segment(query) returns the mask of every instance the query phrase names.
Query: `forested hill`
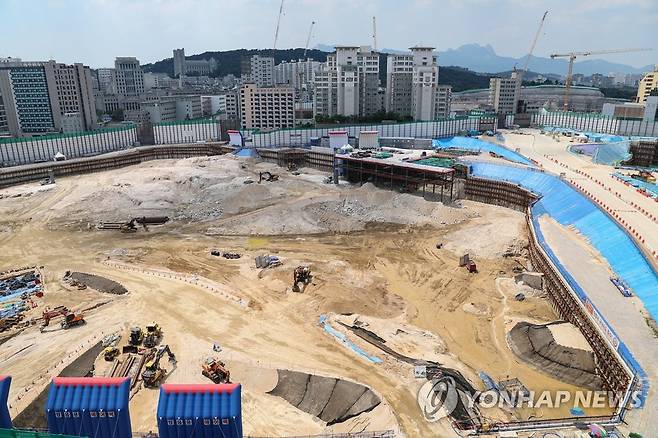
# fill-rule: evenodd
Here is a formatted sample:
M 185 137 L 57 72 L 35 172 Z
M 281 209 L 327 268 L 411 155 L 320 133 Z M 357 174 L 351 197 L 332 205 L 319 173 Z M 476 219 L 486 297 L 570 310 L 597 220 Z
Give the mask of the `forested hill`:
M 197 55 L 185 56 L 189 60 L 200 60 L 214 58 L 218 63 L 218 68 L 213 74 L 213 76 L 223 76 L 229 74 L 240 76 L 241 72 L 241 60 L 255 55 L 266 56 L 272 56 L 275 60 L 275 64 L 285 61 L 297 60 L 303 58 L 304 52 L 303 48 L 295 49 L 278 49 L 274 50 L 270 49 L 261 50 L 257 49 L 242 49 L 226 51 L 206 52 Z M 144 65 L 143 69 L 148 72 L 174 74 L 173 62 L 173 58 L 168 58 L 151 64 Z M 327 52 L 314 49 L 308 49 L 306 57 L 322 62 L 326 61 Z
M 226 51 L 211 51 L 185 57 L 189 60 L 198 60 L 214 58 L 218 61 L 218 68 L 212 76 L 223 76 L 229 74 L 240 76 L 241 72 L 241 62 L 243 58 L 247 58 L 253 55 L 272 56 L 277 64 L 283 61 L 291 61 L 303 58 L 304 49 L 298 48 L 296 49 L 242 49 Z M 452 85 L 455 92 L 471 89 L 488 88 L 490 75 L 477 73 L 460 67 L 449 66 L 440 68 L 439 79 L 439 84 Z M 165 73 L 173 76 L 173 58 L 169 58 L 142 66 L 146 72 Z M 329 52 L 314 49 L 308 49 L 307 57 L 324 63 Z M 383 53 L 380 64 L 380 77 L 382 86 L 386 86 L 386 57 Z

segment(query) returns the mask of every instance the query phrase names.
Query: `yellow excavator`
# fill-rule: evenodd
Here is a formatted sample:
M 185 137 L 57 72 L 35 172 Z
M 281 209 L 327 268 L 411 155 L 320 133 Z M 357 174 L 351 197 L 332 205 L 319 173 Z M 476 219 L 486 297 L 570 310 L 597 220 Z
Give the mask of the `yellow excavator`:
M 146 326 L 146 335 L 143 341 L 144 346 L 148 348 L 152 348 L 156 346 L 159 342 L 161 338 L 163 333 L 161 327 L 157 323 L 153 322 L 152 324 Z
M 167 370 L 160 367 L 159 363 L 164 354 L 168 354 L 170 362 L 174 365 L 176 364 L 176 360 L 175 356 L 168 345 L 163 345 L 154 350 L 153 357 L 146 363 L 144 371 L 142 373 L 142 379 L 145 387 L 157 387 L 167 374 Z
M 114 347 L 108 347 L 104 349 L 104 359 L 107 361 L 112 361 L 120 354 L 120 350 L 118 348 Z

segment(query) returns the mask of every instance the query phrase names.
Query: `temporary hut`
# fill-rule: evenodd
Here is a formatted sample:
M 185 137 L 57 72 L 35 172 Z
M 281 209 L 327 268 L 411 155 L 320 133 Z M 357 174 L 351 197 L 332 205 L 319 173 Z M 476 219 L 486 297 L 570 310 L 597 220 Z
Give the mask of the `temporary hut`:
M 51 383 L 46 406 L 46 414 L 49 432 L 56 434 L 62 434 L 95 438 L 132 438 L 131 424 L 128 407 L 130 388 L 130 378 L 63 377 L 55 377 Z
M 157 413 L 159 438 L 198 437 L 210 437 L 239 438 L 243 437 L 241 415 L 241 384 L 165 384 L 161 386 Z

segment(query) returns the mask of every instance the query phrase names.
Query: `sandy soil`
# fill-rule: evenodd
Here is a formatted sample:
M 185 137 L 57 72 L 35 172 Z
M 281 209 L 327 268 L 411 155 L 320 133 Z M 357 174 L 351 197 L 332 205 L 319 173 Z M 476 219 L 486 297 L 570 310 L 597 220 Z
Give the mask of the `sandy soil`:
M 245 165 L 232 157 L 158 161 L 99 174 L 60 178 L 55 188 L 25 196 L 0 198 L 0 269 L 31 264 L 45 265 L 48 286 L 46 296 L 32 312 L 38 315 L 45 305 L 66 305 L 78 310 L 107 303 L 86 313 L 86 326 L 40 333 L 37 327 L 27 329 L 1 345 L 0 368 L 14 377 L 10 397 L 13 413 L 25 406 L 60 368 L 79 354 L 77 348 L 111 332 L 156 321 L 164 329 L 164 340 L 176 354 L 178 363 L 167 378 L 167 382 L 205 382 L 199 367 L 217 341 L 224 349 L 218 356 L 227 363 L 236 381 L 243 383 L 243 420 L 246 434 L 277 436 L 399 428 L 407 436 L 450 436 L 453 432 L 447 422 L 425 423 L 415 400 L 420 383 L 405 366 L 390 358 L 375 366 L 333 340 L 317 325 L 320 314 L 357 314 L 391 339 L 402 352 L 436 358 L 462 371 L 476 387 L 482 388 L 476 373 L 483 370 L 497 380 L 516 376 L 530 389 L 575 389 L 518 362 L 506 344 L 505 333 L 519 319 L 550 322 L 556 317 L 546 300 L 529 295 L 522 303 L 512 299 L 519 289 L 512 279 L 512 268 L 526 260 L 498 256 L 523 238 L 523 214 L 464 201 L 464 208 L 454 208 L 374 188 L 325 185 L 314 171 L 295 177 L 267 164 Z M 376 410 L 331 428 L 268 393 L 277 367 L 345 378 L 371 387 L 385 401 Z M 97 274 L 123 284 L 130 293 L 113 297 L 90 290 L 70 292 L 57 283 L 67 269 Z M 170 224 L 131 234 L 89 229 L 86 224 L 152 214 L 172 216 Z M 134 431 L 154 430 L 157 390 L 140 389 L 130 403 Z M 203 277 L 250 303 L 244 307 L 210 290 L 174 279 L 139 273 L 142 269 Z M 293 267 L 302 263 L 310 265 L 315 278 L 302 295 L 290 292 Z M 254 256 L 276 253 L 284 265 L 261 272 L 254 267 Z M 470 274 L 458 266 L 458 256 L 466 250 L 477 255 L 479 274 Z M 273 169 L 283 177 L 277 183 L 242 184 L 247 178 L 258 180 L 257 170 Z M 227 260 L 209 255 L 211 247 L 242 253 L 242 259 Z M 517 412 L 516 417 L 560 415 L 565 412 Z M 131 265 L 135 271 L 114 268 L 107 260 Z M 354 342 L 374 355 L 373 348 L 354 338 Z

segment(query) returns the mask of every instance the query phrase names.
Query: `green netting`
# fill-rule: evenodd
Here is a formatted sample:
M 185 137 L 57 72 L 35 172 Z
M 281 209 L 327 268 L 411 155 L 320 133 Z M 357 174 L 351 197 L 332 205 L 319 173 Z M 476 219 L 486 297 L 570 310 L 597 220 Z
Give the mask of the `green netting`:
M 104 128 L 92 131 L 75 132 L 63 134 L 50 134 L 41 136 L 27 137 L 18 137 L 0 138 L 0 144 L 5 144 L 28 143 L 38 141 L 54 140 L 88 136 L 95 136 L 101 134 L 119 132 L 133 129 L 134 125 L 130 124 L 124 126 L 112 128 Z
M 420 159 L 422 160 L 413 161 L 414 164 L 418 164 L 423 165 L 435 167 L 451 168 L 454 164 L 454 160 L 447 158 L 429 157 L 431 158 Z
M 67 435 L 63 435 L 53 434 L 46 432 L 31 431 L 16 429 L 0 429 L 0 438 L 51 438 L 78 438 L 71 436 Z
M 213 119 L 201 118 L 203 119 L 194 119 L 178 121 L 164 122 L 155 123 L 154 126 L 172 126 L 187 125 L 210 124 L 214 124 L 219 123 Z

